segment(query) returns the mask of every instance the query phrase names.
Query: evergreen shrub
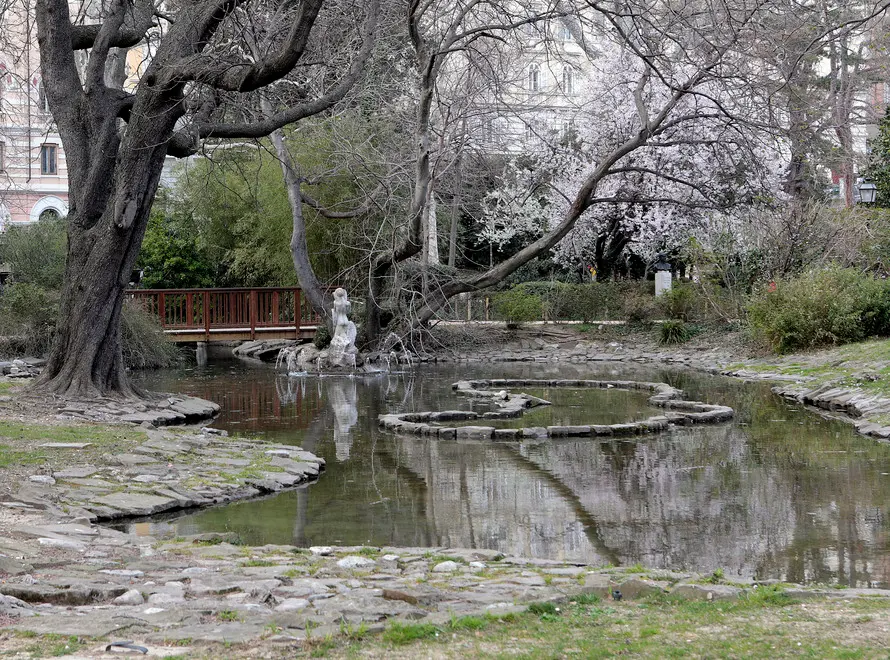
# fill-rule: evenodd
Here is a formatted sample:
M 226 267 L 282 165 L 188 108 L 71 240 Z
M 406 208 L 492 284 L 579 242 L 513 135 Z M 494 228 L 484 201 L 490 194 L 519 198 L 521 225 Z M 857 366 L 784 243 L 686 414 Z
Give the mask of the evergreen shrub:
M 774 291 L 764 290 L 754 296 L 748 304 L 748 318 L 753 332 L 780 353 L 859 341 L 872 336 L 885 336 L 890 334 L 890 286 L 888 282 L 851 268 L 830 267 L 826 269 L 810 271 L 796 277 L 778 281 Z
M 507 322 L 508 327 L 516 327 L 525 322 L 537 321 L 542 319 L 543 313 L 543 303 L 540 296 L 528 292 L 522 285 L 509 290 L 498 292 L 492 297 L 492 305 L 495 316 L 499 319 Z
M 691 337 L 691 333 L 685 322 L 679 319 L 665 320 L 661 325 L 659 339 L 661 344 L 666 344 L 666 345 L 683 343 Z

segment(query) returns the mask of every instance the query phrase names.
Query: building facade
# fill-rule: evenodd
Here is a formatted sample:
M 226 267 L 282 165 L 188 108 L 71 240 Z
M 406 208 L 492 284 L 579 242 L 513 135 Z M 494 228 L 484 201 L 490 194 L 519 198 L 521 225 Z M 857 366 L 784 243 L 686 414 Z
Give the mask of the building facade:
M 15 224 L 36 222 L 42 216 L 52 215 L 64 218 L 68 211 L 68 180 L 66 160 L 60 137 L 56 131 L 46 102 L 40 70 L 35 26 L 32 13 L 14 6 L 3 12 L 8 38 L 0 55 L 0 227 Z

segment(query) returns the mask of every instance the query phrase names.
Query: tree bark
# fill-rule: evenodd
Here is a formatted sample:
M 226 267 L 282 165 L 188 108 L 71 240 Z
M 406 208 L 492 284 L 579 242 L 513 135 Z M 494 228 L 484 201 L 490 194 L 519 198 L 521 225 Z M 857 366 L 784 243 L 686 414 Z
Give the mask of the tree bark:
M 328 331 L 332 335 L 334 330 L 331 313 L 332 297 L 327 295 L 312 266 L 308 249 L 306 225 L 302 207 L 301 178 L 285 144 L 281 130 L 275 130 L 270 137 L 281 166 L 293 220 L 292 235 L 290 247 L 295 270 L 301 289 L 315 312 L 323 319 Z
M 266 86 L 286 76 L 299 63 L 324 0 L 306 0 L 292 11 L 293 21 L 286 39 L 260 51 L 263 56 L 232 63 L 232 56 L 239 49 L 213 43 L 214 36 L 244 3 L 201 0 L 181 4 L 153 50 L 151 60 L 133 95 L 112 87 L 123 81 L 122 54 L 113 50 L 137 45 L 155 21 L 155 3 L 148 0 L 103 3 L 102 22 L 94 26 L 72 26 L 68 0 L 37 0 L 35 9 L 43 79 L 46 85 L 47 99 L 62 140 L 69 171 L 68 253 L 55 343 L 36 388 L 69 398 L 130 397 L 136 393 L 127 381 L 122 356 L 119 324 L 126 288 L 140 248 L 167 153 L 185 157 L 198 151 L 200 138 L 216 135 L 228 137 L 264 136 L 290 122 L 322 112 L 343 98 L 358 78 L 375 42 L 379 0 L 365 2 L 360 44 L 345 74 L 327 91 L 262 120 L 220 124 L 210 121 L 220 99 L 217 90 L 249 92 Z M 178 121 L 189 111 L 195 114 L 187 127 L 177 131 Z M 78 69 L 76 54 L 90 49 L 82 70 Z M 186 84 L 199 102 L 190 107 L 186 98 Z M 223 121 L 240 112 L 216 113 Z

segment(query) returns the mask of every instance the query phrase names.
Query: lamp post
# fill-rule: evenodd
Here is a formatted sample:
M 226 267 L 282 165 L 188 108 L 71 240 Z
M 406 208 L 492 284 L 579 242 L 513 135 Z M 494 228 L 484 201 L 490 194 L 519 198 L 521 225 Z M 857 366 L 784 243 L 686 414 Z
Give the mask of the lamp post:
M 875 202 L 877 194 L 877 186 L 872 182 L 867 180 L 863 180 L 857 186 L 861 203 L 866 204 L 871 204 Z

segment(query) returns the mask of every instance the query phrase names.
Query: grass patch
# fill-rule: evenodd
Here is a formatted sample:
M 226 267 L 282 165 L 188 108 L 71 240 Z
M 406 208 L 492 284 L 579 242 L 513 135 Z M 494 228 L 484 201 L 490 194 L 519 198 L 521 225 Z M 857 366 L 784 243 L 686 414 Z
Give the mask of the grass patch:
M 32 658 L 62 657 L 76 653 L 85 647 L 91 639 L 75 636 L 68 636 L 51 633 L 45 634 L 40 634 L 29 631 L 13 631 L 14 636 L 31 640 L 22 650 Z
M 22 385 L 6 381 L 4 382 L 0 382 L 0 395 L 7 395 L 21 388 Z
M 361 640 L 339 638 L 326 648 L 327 657 L 383 656 L 391 658 L 441 657 L 445 658 L 514 657 L 520 648 L 522 657 L 536 658 L 565 657 L 602 658 L 625 656 L 645 658 L 698 657 L 840 658 L 887 657 L 886 635 L 881 629 L 890 611 L 890 599 L 808 600 L 803 607 L 779 586 L 758 587 L 749 597 L 734 601 L 688 601 L 661 597 L 603 605 L 594 595 L 580 596 L 558 609 L 553 603 L 532 603 L 526 612 L 501 618 L 489 615 L 454 617 L 443 628 L 428 624 L 393 623 L 381 636 L 369 636 Z
M 18 441 L 34 442 L 38 441 L 71 443 L 80 442 L 88 442 L 99 445 L 108 445 L 123 441 L 130 442 L 141 441 L 145 439 L 144 433 L 124 427 L 119 427 L 92 425 L 55 425 L 25 424 L 20 422 L 5 420 L 0 420 L 0 437 Z
M 25 451 L 16 449 L 7 445 L 0 444 L 0 468 L 22 465 L 31 465 L 44 463 L 48 458 L 45 453 L 37 451 Z
M 441 632 L 439 628 L 431 624 L 406 624 L 394 622 L 387 628 L 383 634 L 383 640 L 394 645 L 405 645 L 419 640 L 432 639 L 438 637 Z

